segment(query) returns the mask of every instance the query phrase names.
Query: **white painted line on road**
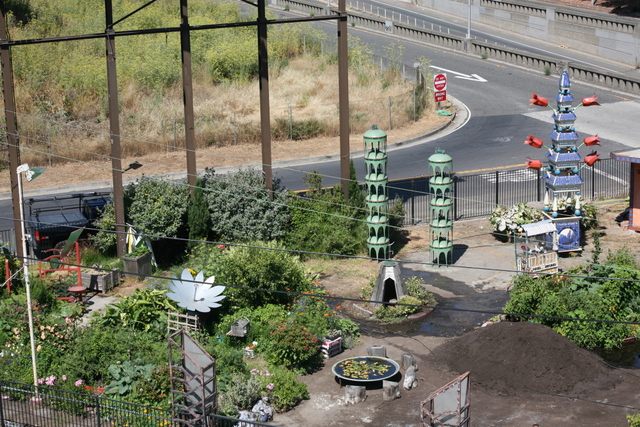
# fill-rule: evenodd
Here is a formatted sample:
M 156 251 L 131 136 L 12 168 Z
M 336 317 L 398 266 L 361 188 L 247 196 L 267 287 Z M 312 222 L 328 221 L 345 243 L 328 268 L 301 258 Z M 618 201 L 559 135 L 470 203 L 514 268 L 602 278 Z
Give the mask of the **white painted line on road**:
M 602 171 L 595 169 L 594 170 L 595 172 L 611 180 L 623 185 L 627 185 L 629 183 L 628 181 L 614 176 Z
M 439 67 L 431 65 L 428 67 L 433 68 L 433 69 L 450 73 L 455 74 L 457 78 L 474 81 L 481 82 L 487 82 L 487 80 L 481 77 L 476 74 L 472 74 L 470 75 L 457 72 Z

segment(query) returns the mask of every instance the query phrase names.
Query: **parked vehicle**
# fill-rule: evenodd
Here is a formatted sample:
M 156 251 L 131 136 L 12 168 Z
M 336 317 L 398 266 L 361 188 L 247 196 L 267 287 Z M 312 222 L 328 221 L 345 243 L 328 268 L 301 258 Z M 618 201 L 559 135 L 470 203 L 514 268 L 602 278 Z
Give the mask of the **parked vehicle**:
M 39 258 L 43 258 L 43 251 L 54 248 L 58 243 L 66 241 L 70 233 L 79 228 L 89 227 L 99 218 L 102 208 L 111 201 L 108 193 L 101 193 L 95 192 L 51 197 L 32 198 L 25 201 L 25 205 L 29 205 L 29 213 L 26 223 L 27 238 L 33 254 Z

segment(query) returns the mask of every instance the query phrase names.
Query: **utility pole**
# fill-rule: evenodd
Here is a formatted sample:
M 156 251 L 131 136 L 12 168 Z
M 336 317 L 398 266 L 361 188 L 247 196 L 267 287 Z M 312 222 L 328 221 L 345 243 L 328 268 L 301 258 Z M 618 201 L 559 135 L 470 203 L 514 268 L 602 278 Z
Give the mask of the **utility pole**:
M 120 258 L 126 254 L 126 247 L 124 197 L 121 158 L 118 96 L 115 41 L 113 25 L 113 17 L 112 0 L 105 0 L 106 38 L 107 77 L 108 89 L 108 97 L 110 128 L 110 134 L 114 204 L 116 225 L 117 249 L 117 256 Z
M 349 197 L 350 161 L 350 153 L 349 138 L 350 134 L 349 117 L 348 55 L 347 21 L 346 4 L 346 0 L 339 0 L 338 5 L 338 10 L 340 17 L 338 21 L 338 40 L 339 106 L 340 150 L 341 182 L 345 201 L 348 201 Z
M 20 212 L 22 202 L 18 187 L 20 177 L 17 172 L 17 169 L 20 164 L 19 140 L 17 130 L 17 122 L 12 69 L 11 52 L 9 46 L 4 45 L 0 47 L 0 59 L 2 62 L 3 93 L 6 128 L 6 142 L 8 147 L 10 180 L 13 205 L 13 212 L 15 236 L 18 257 L 21 257 L 23 263 L 27 261 L 24 258 L 27 254 L 19 244 L 23 239 L 21 211 Z M 0 1 L 0 40 L 4 42 L 8 40 L 8 34 L 6 24 L 6 5 L 5 1 Z
M 259 87 L 260 109 L 262 152 L 262 160 L 263 172 L 266 186 L 269 192 L 273 195 L 273 184 L 272 169 L 271 146 L 270 120 L 269 85 L 268 48 L 267 47 L 267 24 L 265 6 L 266 0 L 258 0 L 258 49 L 259 71 Z
M 188 17 L 188 0 L 180 0 L 181 10 L 181 29 L 180 33 L 182 52 L 182 68 L 183 90 L 184 113 L 185 127 L 185 143 L 187 163 L 187 178 L 190 189 L 191 195 L 193 195 L 197 178 L 195 135 L 193 98 L 192 73 L 192 68 L 190 42 L 190 35 Z

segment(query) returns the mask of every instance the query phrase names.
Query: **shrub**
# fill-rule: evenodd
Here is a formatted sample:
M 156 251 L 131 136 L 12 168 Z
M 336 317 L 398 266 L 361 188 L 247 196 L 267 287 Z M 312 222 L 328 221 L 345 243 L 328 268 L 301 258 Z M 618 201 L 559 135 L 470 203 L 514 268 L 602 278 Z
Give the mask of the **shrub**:
M 262 381 L 259 376 L 251 375 L 247 377 L 238 374 L 233 376 L 232 385 L 226 389 L 222 389 L 219 398 L 219 409 L 220 413 L 227 416 L 236 417 L 241 410 L 250 410 L 253 406 L 261 397 L 262 385 Z
M 626 416 L 629 424 L 629 427 L 640 427 L 640 414 L 629 414 Z
M 267 190 L 262 173 L 254 169 L 242 169 L 237 172 L 224 175 L 215 175 L 214 169 L 207 169 L 203 178 L 203 186 L 211 217 L 212 230 L 216 236 L 232 241 L 271 240 L 283 238 L 288 217 L 286 202 L 288 197 L 286 191 L 281 186 L 279 180 L 273 180 L 273 194 Z
M 193 196 L 189 198 L 188 217 L 189 239 L 192 240 L 206 240 L 212 225 L 211 222 L 211 216 L 201 186 L 203 182 L 199 179 L 193 192 Z M 190 240 L 189 245 L 193 248 L 197 243 Z
M 307 331 L 319 338 L 326 337 L 329 330 L 336 329 L 337 318 L 333 309 L 327 304 L 327 300 L 321 297 L 329 294 L 322 288 L 315 288 L 306 292 L 302 296 L 298 297 L 290 307 L 290 319 L 303 325 Z
M 275 125 L 272 130 L 272 133 L 275 139 L 282 139 L 301 140 L 313 138 L 321 135 L 325 131 L 325 127 L 324 123 L 314 118 L 310 119 L 291 121 L 285 118 L 275 118 Z
M 180 310 L 173 301 L 169 300 L 166 296 L 166 291 L 146 288 L 136 289 L 133 295 L 124 297 L 118 302 L 107 306 L 103 314 L 100 316 L 93 318 L 92 323 L 95 327 L 106 328 L 118 327 L 136 329 L 141 331 L 153 333 L 158 338 L 165 337 L 166 333 L 167 315 L 167 311 L 179 312 Z
M 419 300 L 421 304 L 433 306 L 438 305 L 432 293 L 426 291 L 424 287 L 425 283 L 420 277 L 413 276 L 405 280 L 405 284 L 407 288 L 407 294 Z
M 375 314 L 376 318 L 383 321 L 391 322 L 401 320 L 412 314 L 413 314 L 421 310 L 421 302 L 417 298 L 407 295 L 398 298 L 398 304 L 386 304 L 381 306 L 376 309 Z M 404 304 L 410 304 L 408 305 L 402 305 Z
M 99 230 L 96 234 L 91 235 L 90 240 L 102 253 L 115 255 L 116 251 L 117 240 L 116 227 L 115 208 L 113 203 L 108 203 L 104 207 L 98 220 L 94 223 L 94 227 Z
M 57 308 L 60 302 L 57 298 L 56 294 L 51 283 L 45 280 L 37 278 L 33 278 L 31 281 L 31 298 L 36 301 L 38 307 L 48 312 Z
M 275 366 L 270 368 L 270 375 L 268 378 L 273 387 L 267 392 L 271 397 L 271 401 L 275 410 L 280 412 L 289 410 L 302 401 L 309 398 L 306 384 L 299 381 L 295 372 L 279 367 Z
M 267 304 L 290 304 L 295 296 L 276 292 L 285 291 L 300 293 L 309 289 L 309 281 L 306 270 L 298 257 L 284 251 L 284 247 L 276 242 L 254 242 L 246 247 L 235 246 L 223 249 L 209 245 L 200 245 L 189 258 L 188 264 L 196 270 L 205 272 L 205 276 L 215 275 L 217 283 L 228 285 L 224 293 L 227 297 L 222 302 L 224 310 L 237 310 L 243 308 L 254 308 Z
M 309 369 L 321 360 L 321 355 L 319 349 L 319 339 L 305 328 L 302 324 L 295 322 L 293 323 L 281 323 L 272 333 L 271 340 L 267 343 L 266 358 L 269 363 L 277 366 L 281 365 L 290 368 L 295 368 L 304 370 Z
M 141 359 L 150 364 L 159 365 L 166 363 L 167 353 L 167 342 L 165 338 L 161 339 L 150 334 L 135 330 L 117 327 L 103 328 L 99 326 L 92 326 L 80 329 L 72 344 L 73 351 L 68 351 L 61 359 L 57 375 L 64 374 L 71 378 L 79 378 L 89 385 L 95 385 L 104 384 L 110 381 L 108 377 L 108 367 L 112 364 L 129 360 Z
M 597 209 L 595 205 L 582 201 L 582 219 L 580 223 L 583 231 L 593 230 L 597 229 L 599 225 L 597 215 Z
M 289 202 L 291 218 L 285 241 L 288 248 L 304 251 L 346 255 L 355 255 L 363 252 L 366 244 L 367 229 L 364 220 L 367 211 L 362 207 L 345 204 L 341 186 L 339 184 L 329 191 L 319 190 L 322 186 L 321 175 L 315 170 L 304 177 L 310 189 L 304 197 L 294 197 Z M 361 200 L 358 196 L 354 195 L 354 202 Z M 310 253 L 305 257 L 312 257 Z
M 521 233 L 525 230 L 520 226 L 539 221 L 544 219 L 542 212 L 536 209 L 529 207 L 524 203 L 518 203 L 509 208 L 502 206 L 496 206 L 489 218 L 489 220 L 494 227 L 494 231 L 500 233 L 505 236 L 512 236 L 517 233 Z
M 589 349 L 598 347 L 608 349 L 620 346 L 623 339 L 633 335 L 633 329 L 630 325 L 613 322 L 636 318 L 640 314 L 635 311 L 637 296 L 640 292 L 640 285 L 637 281 L 640 276 L 633 255 L 624 250 L 609 254 L 603 265 L 589 265 L 580 269 L 570 270 L 568 274 L 588 277 L 547 276 L 541 278 L 527 274 L 514 277 L 509 300 L 504 309 L 506 313 L 522 314 L 516 320 L 530 320 L 552 328 L 572 341 L 578 346 Z M 599 319 L 605 322 L 588 322 L 576 320 L 562 320 L 551 318 L 528 317 L 527 314 L 556 317 L 570 317 L 580 319 Z
M 256 349 L 256 353 L 262 353 L 265 347 L 262 345 L 271 339 L 271 333 L 277 325 L 284 321 L 288 315 L 288 311 L 282 304 L 266 304 L 266 305 L 253 308 L 249 307 L 243 308 L 226 315 L 219 320 L 216 325 L 215 334 L 225 343 L 235 347 L 242 347 L 251 342 L 258 342 Z M 250 322 L 250 326 L 246 337 L 238 338 L 226 335 L 231 328 L 231 324 L 237 320 L 241 319 L 245 316 Z
M 162 237 L 177 237 L 180 229 L 184 226 L 185 222 L 188 204 L 188 190 L 186 186 L 163 180 L 143 176 L 136 184 L 130 184 L 127 190 L 132 196 L 132 201 L 128 213 L 128 217 L 138 231 L 150 236 L 151 240 L 157 240 Z

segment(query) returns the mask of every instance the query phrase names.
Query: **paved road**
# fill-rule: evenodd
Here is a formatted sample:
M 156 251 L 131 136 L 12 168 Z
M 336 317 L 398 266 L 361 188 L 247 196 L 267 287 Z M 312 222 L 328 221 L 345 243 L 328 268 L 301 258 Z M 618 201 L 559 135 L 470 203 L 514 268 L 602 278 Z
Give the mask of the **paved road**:
M 349 32 L 380 50 L 389 45 L 404 46 L 402 61 L 410 66 L 418 58 L 428 58 L 433 70 L 446 70 L 449 78 L 447 91 L 458 99 L 461 114 L 455 126 L 438 137 L 425 138 L 422 143 L 391 150 L 389 154 L 388 173 L 391 180 L 427 174 L 426 159 L 438 148 L 442 148 L 454 158 L 454 171 L 492 169 L 524 164 L 527 157 L 542 158 L 544 153 L 522 144 L 527 135 L 532 134 L 547 141 L 552 125 L 551 110 L 530 106 L 528 100 L 532 91 L 553 100 L 557 89 L 558 76 L 546 76 L 540 73 L 453 51 L 350 26 Z M 640 147 L 637 137 L 640 133 L 640 107 L 635 96 L 574 82 L 571 90 L 576 99 L 596 94 L 603 106 L 578 109 L 576 127 L 581 136 L 599 134 L 603 143 L 598 151 L 606 157 L 610 151 Z M 302 176 L 315 168 L 325 176 L 324 185 L 332 185 L 339 182 L 340 169 L 338 161 L 319 162 L 315 159 L 306 163 L 302 161 L 275 165 L 274 171 L 289 189 L 304 189 Z M 12 228 L 10 201 L 5 194 L 0 196 L 0 229 Z M 356 155 L 354 159 L 359 179 L 363 179 L 364 169 L 362 158 Z M 335 24 L 322 23 L 327 32 L 335 34 Z M 509 37 L 522 45 L 533 42 L 514 37 Z M 105 188 L 89 188 L 99 192 Z M 474 30 L 474 35 L 480 36 L 479 30 Z M 363 147 L 350 147 L 357 151 Z M 385 124 L 378 124 L 384 130 Z M 480 78 L 467 78 L 474 75 Z M 611 63 L 611 67 L 620 67 Z M 545 50 L 552 47 L 543 46 Z

